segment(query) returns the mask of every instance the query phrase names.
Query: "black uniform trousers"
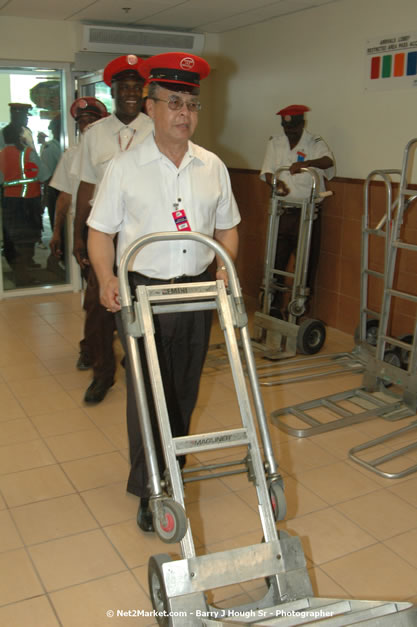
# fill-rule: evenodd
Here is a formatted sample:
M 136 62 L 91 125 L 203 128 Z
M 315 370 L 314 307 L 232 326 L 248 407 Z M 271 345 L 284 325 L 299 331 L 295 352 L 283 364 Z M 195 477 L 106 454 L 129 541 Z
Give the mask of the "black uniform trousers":
M 164 391 L 173 437 L 187 435 L 191 418 L 197 399 L 201 375 L 209 343 L 212 315 L 211 311 L 163 313 L 154 316 L 155 338 Z M 144 449 L 134 391 L 131 367 L 127 357 L 126 364 L 127 407 L 127 422 L 131 468 L 127 485 L 127 491 L 141 497 L 149 496 L 148 475 Z M 159 433 L 148 368 L 146 360 L 143 340 L 139 338 L 139 350 L 150 415 L 161 476 L 164 471 L 165 465 Z M 167 281 L 152 279 L 134 272 L 129 274 L 129 280 L 133 295 L 136 286 L 140 284 L 150 285 L 167 283 Z M 174 280 L 178 283 L 211 281 L 211 275 L 207 271 L 195 277 L 180 277 Z M 118 332 L 127 356 L 126 336 L 123 327 L 120 312 L 116 316 Z
M 80 344 L 80 351 L 92 365 L 94 379 L 101 380 L 110 385 L 113 383 L 116 366 L 113 346 L 114 332 L 116 328 L 114 314 L 108 312 L 104 306 L 100 303 L 100 293 L 98 280 L 92 266 L 88 266 L 82 273 L 84 278 L 87 282 L 84 298 L 83 307 L 85 311 L 84 337 Z
M 299 208 L 290 209 L 280 217 L 275 260 L 275 269 L 285 271 L 288 265 L 291 255 L 296 253 L 298 241 L 300 218 L 301 213 Z M 307 278 L 307 285 L 310 289 L 310 297 L 313 291 L 315 278 L 319 259 L 321 230 L 321 216 L 319 210 L 316 218 L 313 222 L 312 228 L 309 260 Z M 273 301 L 273 307 L 282 307 L 282 292 L 276 292 Z M 285 276 L 279 276 L 275 278 L 278 285 L 285 285 Z

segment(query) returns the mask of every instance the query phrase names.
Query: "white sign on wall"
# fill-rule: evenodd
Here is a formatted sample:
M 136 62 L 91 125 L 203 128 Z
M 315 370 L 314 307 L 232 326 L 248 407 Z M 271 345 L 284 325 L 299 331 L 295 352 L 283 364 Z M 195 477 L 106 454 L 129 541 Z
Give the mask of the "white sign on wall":
M 417 32 L 407 32 L 368 40 L 366 50 L 366 81 L 365 88 L 369 90 L 382 90 L 405 89 L 417 87 Z

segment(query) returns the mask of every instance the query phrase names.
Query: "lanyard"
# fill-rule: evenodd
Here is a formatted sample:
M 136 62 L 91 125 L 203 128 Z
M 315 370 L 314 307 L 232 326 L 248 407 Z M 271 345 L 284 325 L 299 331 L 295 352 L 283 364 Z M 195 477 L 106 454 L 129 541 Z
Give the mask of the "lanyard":
M 132 142 L 134 136 L 136 132 L 136 129 L 133 129 L 133 132 L 125 148 L 123 149 L 121 144 L 120 133 L 122 131 L 119 131 L 118 140 L 120 151 L 127 151 L 129 148 Z M 127 127 L 125 128 L 129 128 L 131 127 Z

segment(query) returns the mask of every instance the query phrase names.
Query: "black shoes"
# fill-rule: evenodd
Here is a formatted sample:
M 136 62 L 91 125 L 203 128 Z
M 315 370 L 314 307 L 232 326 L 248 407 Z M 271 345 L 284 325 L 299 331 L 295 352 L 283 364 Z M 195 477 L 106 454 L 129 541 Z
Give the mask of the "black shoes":
M 84 402 L 91 404 L 99 403 L 104 399 L 108 391 L 114 384 L 113 380 L 109 382 L 97 379 L 93 379 L 92 383 L 90 385 L 87 389 L 84 398 Z
M 76 364 L 76 368 L 81 371 L 85 371 L 91 368 L 92 364 L 90 360 L 86 354 L 82 353 L 80 353 L 79 357 Z
M 149 533 L 154 531 L 153 518 L 151 510 L 149 508 L 149 498 L 142 498 L 139 507 L 137 515 L 137 523 L 140 529 L 145 532 Z

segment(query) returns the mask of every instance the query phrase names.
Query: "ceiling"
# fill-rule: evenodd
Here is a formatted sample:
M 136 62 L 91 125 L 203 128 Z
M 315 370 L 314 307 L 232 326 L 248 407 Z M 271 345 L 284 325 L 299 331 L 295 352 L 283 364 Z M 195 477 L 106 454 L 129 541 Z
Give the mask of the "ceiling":
M 0 0 L 0 16 L 8 16 L 26 18 L 75 21 L 85 23 L 98 23 L 112 25 L 135 26 L 212 33 L 221 33 L 282 16 L 338 1 L 340 0 L 69 0 L 6 0 Z

